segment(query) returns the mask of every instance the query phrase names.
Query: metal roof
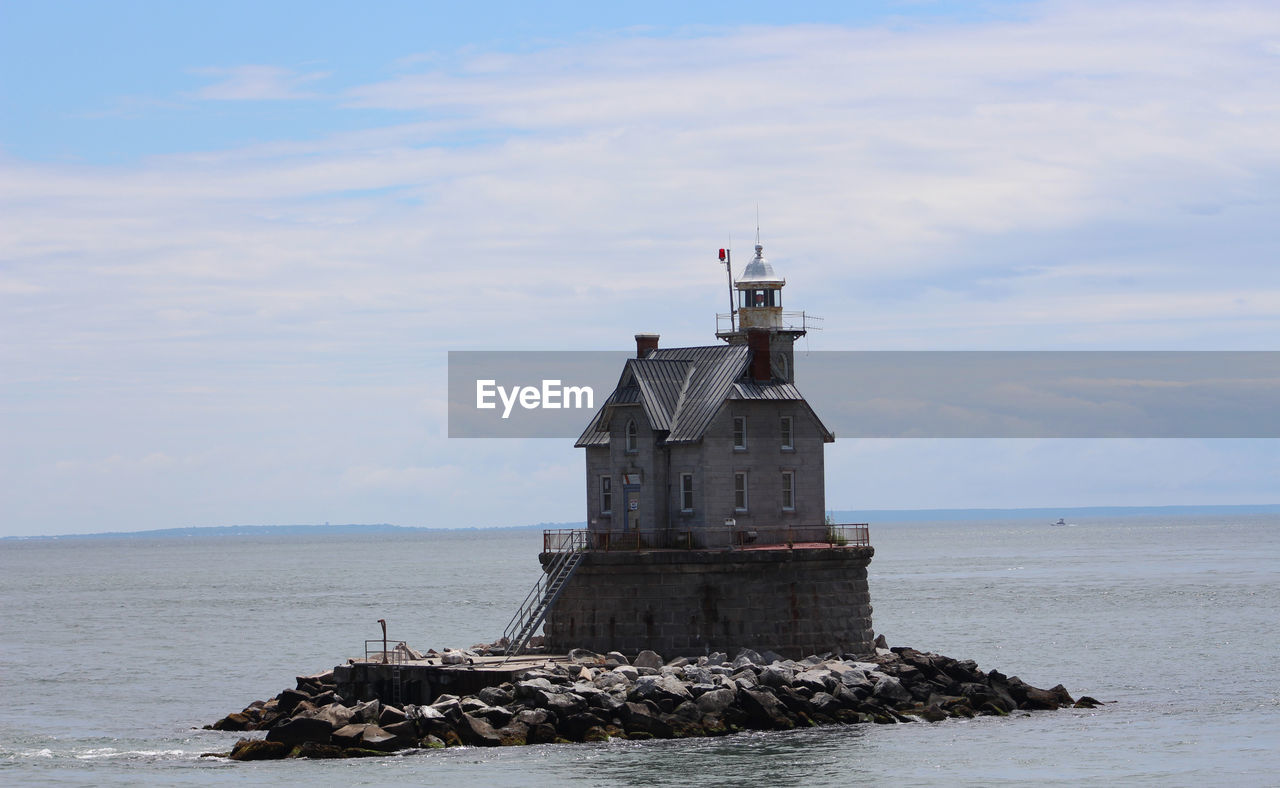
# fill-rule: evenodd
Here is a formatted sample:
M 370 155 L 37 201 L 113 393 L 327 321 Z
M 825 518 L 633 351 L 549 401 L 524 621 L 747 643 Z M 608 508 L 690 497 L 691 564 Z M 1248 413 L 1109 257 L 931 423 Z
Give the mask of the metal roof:
M 781 285 L 785 284 L 785 279 L 777 275 L 771 265 L 762 255 L 763 246 L 757 242 L 755 246 L 756 255 L 746 266 L 741 277 L 736 282 L 740 289 L 743 285 L 762 284 L 776 284 Z
M 628 360 L 616 387 L 591 420 L 575 446 L 607 446 L 609 442 L 608 423 L 611 411 L 618 406 L 640 404 L 653 429 L 666 433 L 665 443 L 694 443 L 700 441 L 709 425 L 727 400 L 772 400 L 800 402 L 816 421 L 828 442 L 835 436 L 823 425 L 794 384 L 778 382 L 757 383 L 749 379 L 750 349 L 745 345 L 730 345 L 659 349 L 649 352 L 645 358 Z

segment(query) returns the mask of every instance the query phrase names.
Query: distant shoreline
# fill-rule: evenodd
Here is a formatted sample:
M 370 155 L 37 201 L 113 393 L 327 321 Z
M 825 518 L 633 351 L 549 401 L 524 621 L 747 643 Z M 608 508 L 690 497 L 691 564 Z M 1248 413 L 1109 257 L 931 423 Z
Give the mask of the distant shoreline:
M 1264 514 L 1280 514 L 1280 504 L 1229 505 L 1118 506 L 942 509 L 832 510 L 832 516 L 838 522 L 898 523 L 913 522 L 951 522 L 1030 519 L 1050 522 L 1059 517 L 1155 516 L 1164 515 L 1193 516 Z M 585 528 L 586 522 L 548 522 L 516 526 L 455 527 L 450 528 L 380 524 L 320 524 L 198 526 L 137 531 L 0 537 L 0 541 L 19 541 L 153 539 L 201 537 L 228 537 L 290 535 L 350 535 L 485 532 Z

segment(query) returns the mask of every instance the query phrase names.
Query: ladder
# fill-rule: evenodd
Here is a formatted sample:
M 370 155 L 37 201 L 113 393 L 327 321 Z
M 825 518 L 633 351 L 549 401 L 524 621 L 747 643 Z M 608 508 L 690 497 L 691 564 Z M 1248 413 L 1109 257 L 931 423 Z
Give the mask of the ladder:
M 391 670 L 392 692 L 392 705 L 403 710 L 402 699 L 402 687 L 401 666 L 398 662 L 392 664 Z
M 570 550 L 556 555 L 546 572 L 540 577 L 504 631 L 503 636 L 507 642 L 506 658 L 503 663 L 522 652 L 534 634 L 544 621 L 549 610 L 553 606 L 584 555 L 582 551 Z

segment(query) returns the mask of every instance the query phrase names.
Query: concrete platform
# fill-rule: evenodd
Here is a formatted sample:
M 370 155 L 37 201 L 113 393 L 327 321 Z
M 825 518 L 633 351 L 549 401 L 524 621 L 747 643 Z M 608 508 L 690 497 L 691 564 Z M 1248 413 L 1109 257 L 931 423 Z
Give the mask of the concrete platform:
M 386 664 L 376 660 L 353 659 L 334 668 L 337 693 L 347 700 L 364 701 L 374 699 L 400 706 L 407 704 L 427 705 L 443 694 L 466 695 L 475 693 L 484 688 L 515 680 L 531 669 L 569 662 L 567 655 L 562 654 L 518 655 L 509 659 L 501 656 L 472 657 L 469 664 L 443 664 L 438 657 L 419 660 L 407 660 Z

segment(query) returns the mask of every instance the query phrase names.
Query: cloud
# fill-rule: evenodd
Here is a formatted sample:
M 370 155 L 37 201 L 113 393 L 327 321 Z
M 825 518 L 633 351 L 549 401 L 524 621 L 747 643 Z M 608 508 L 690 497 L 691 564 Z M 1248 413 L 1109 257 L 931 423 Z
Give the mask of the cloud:
M 230 68 L 209 67 L 194 69 L 193 73 L 219 80 L 192 93 L 192 97 L 205 100 L 228 101 L 299 100 L 316 98 L 319 94 L 302 89 L 306 85 L 330 77 L 328 72 L 314 72 L 302 73 L 280 67 L 264 65 L 244 65 Z
M 1273 226 L 1280 191 L 1280 107 L 1274 99 L 1280 64 L 1273 51 L 1280 10 L 1265 5 L 1049 3 L 1014 21 L 890 28 L 806 25 L 717 29 L 670 39 L 648 34 L 606 35 L 519 53 L 460 52 L 399 62 L 400 75 L 332 92 L 315 107 L 336 117 L 332 131 L 319 120 L 301 138 L 156 156 L 107 167 L 0 160 L 0 368 L 19 371 L 0 383 L 9 443 L 46 460 L 147 455 L 155 445 L 182 457 L 182 440 L 229 446 L 201 470 L 230 522 L 315 509 L 317 521 L 413 521 L 422 501 L 380 506 L 376 491 L 456 483 L 455 522 L 570 519 L 580 510 L 581 470 L 568 447 L 533 443 L 509 481 L 534 478 L 527 470 L 573 458 L 519 509 L 489 494 L 473 469 L 499 460 L 440 438 L 438 403 L 446 349 L 619 349 L 639 330 L 660 330 L 664 344 L 707 344 L 726 294 L 714 253 L 733 232 L 741 265 L 759 202 L 766 252 L 788 281 L 787 306 L 826 316 L 826 330 L 804 340 L 815 349 L 1273 349 L 1280 323 Z M 323 73 L 259 65 L 199 70 L 211 82 L 194 95 L 214 102 L 318 98 Z M 5 495 L 30 502 L 25 458 L 16 447 L 6 460 Z M 320 437 L 338 433 L 354 456 L 308 466 L 289 462 L 326 449 Z M 241 471 L 245 457 L 281 457 L 268 484 Z M 58 513 L 42 504 L 28 522 L 54 522 Z M 99 422 L 121 425 L 109 437 L 91 437 Z M 210 521 L 212 509 L 188 512 L 189 520 Z

